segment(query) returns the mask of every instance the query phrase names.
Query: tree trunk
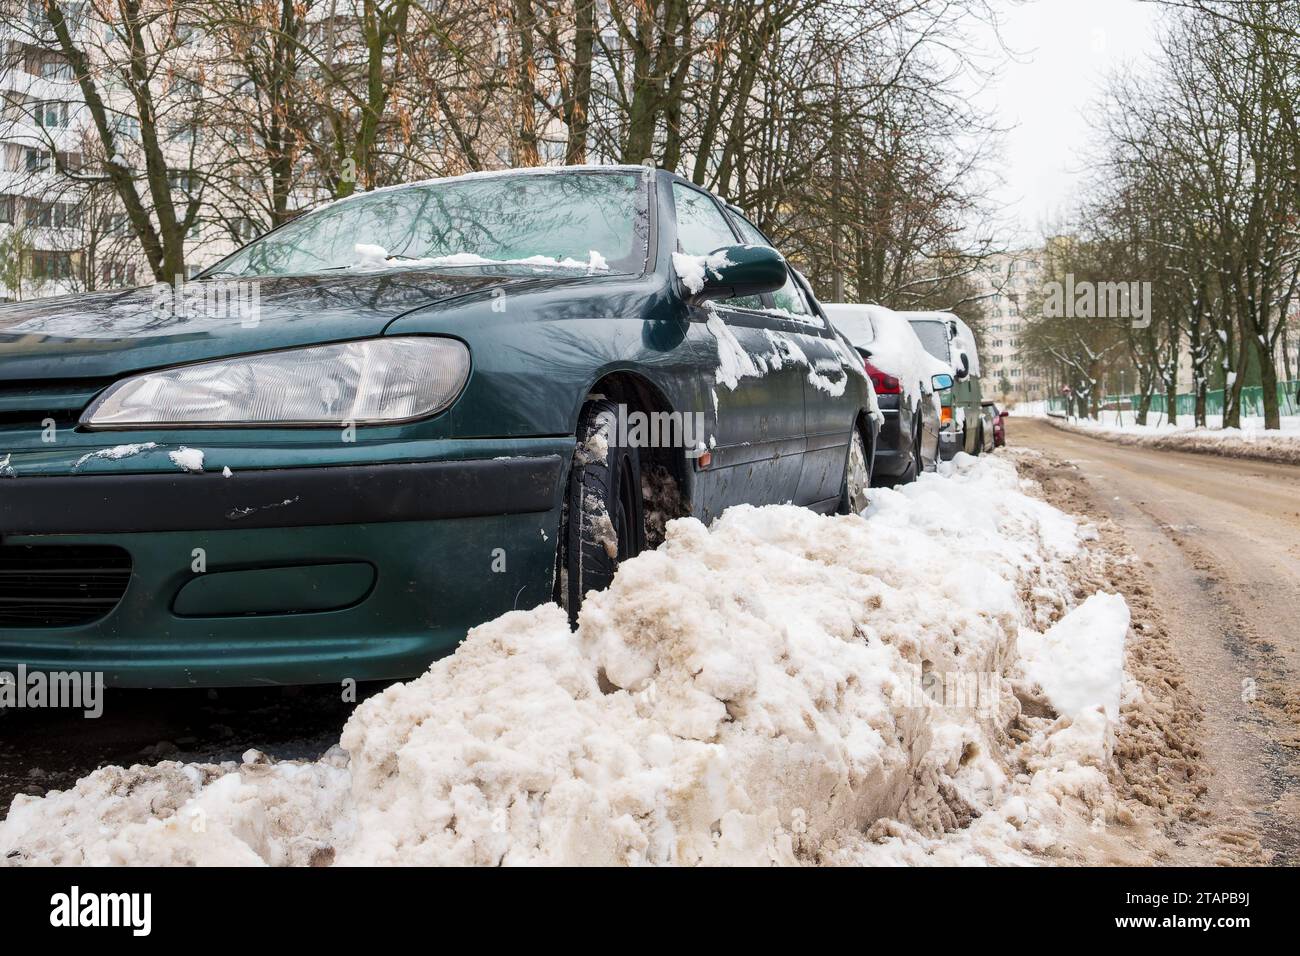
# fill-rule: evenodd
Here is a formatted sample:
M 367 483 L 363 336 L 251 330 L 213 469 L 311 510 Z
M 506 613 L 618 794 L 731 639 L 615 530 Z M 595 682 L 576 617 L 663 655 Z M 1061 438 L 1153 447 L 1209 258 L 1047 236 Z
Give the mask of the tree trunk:
M 1277 372 L 1274 357 L 1264 345 L 1254 340 L 1257 359 L 1260 367 L 1265 429 L 1280 430 L 1280 419 Z
M 565 162 L 568 166 L 586 163 L 587 140 L 590 122 L 589 112 L 592 77 L 593 48 L 595 33 L 595 0 L 576 0 L 574 12 L 574 41 L 572 94 L 566 105 L 566 117 L 567 137 Z

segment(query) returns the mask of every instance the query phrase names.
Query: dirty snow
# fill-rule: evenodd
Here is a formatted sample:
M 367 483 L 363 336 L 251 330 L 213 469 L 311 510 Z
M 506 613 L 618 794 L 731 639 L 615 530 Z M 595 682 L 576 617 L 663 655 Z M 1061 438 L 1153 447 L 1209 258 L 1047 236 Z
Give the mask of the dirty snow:
M 610 589 L 586 599 L 576 633 L 556 605 L 510 613 L 473 629 L 454 655 L 358 706 L 337 747 L 315 762 L 278 762 L 251 751 L 241 763 L 105 767 L 47 798 L 17 797 L 0 831 L 0 858 L 11 864 L 419 864 L 696 864 L 1029 863 L 1047 860 L 1058 843 L 1115 813 L 1107 776 L 1112 733 L 1107 707 L 1117 691 L 1092 664 L 1095 623 L 1112 647 L 1118 608 L 1094 621 L 1089 610 L 1053 629 L 1072 597 L 1067 571 L 1080 553 L 1081 531 L 1070 517 L 1023 493 L 1013 465 L 1006 458 L 962 456 L 900 490 L 877 489 L 865 516 L 828 517 L 790 506 L 731 508 L 709 528 L 692 518 L 670 521 L 663 545 L 621 565 Z M 1050 668 L 1019 659 L 1017 647 L 1035 634 L 1051 647 Z M 1054 711 L 1055 677 L 1078 666 L 1098 679 L 1075 682 Z

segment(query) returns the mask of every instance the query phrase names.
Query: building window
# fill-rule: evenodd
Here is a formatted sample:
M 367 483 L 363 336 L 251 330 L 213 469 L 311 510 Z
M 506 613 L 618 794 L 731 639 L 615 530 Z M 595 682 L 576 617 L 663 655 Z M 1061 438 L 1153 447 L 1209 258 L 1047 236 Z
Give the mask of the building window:
M 38 126 L 49 129 L 62 129 L 68 127 L 68 110 L 66 102 L 54 101 L 43 101 L 36 104 L 34 110 L 35 121 Z
M 64 61 L 47 59 L 40 62 L 37 75 L 44 79 L 56 81 L 69 82 L 75 80 L 71 65 Z
M 186 170 L 171 170 L 168 174 L 169 187 L 173 190 L 182 192 L 188 195 L 192 192 L 193 182 L 193 177 L 191 172 Z
M 134 263 L 127 263 L 120 260 L 108 260 L 101 265 L 101 285 L 105 288 L 134 287 L 136 283 L 136 268 Z
M 139 141 L 140 131 L 139 122 L 136 117 L 120 114 L 114 119 L 114 130 L 117 135 L 125 137 L 135 141 Z
M 38 172 L 45 171 L 51 168 L 51 154 L 45 150 L 28 147 L 24 149 L 24 160 L 26 172 Z
M 59 228 L 76 226 L 78 222 L 78 210 L 75 204 L 69 203 L 35 200 L 29 200 L 28 213 L 28 223 L 34 226 L 50 228 Z
M 71 278 L 73 273 L 72 253 L 68 251 L 50 250 L 33 250 L 31 254 L 32 260 L 32 278 L 39 280 L 55 280 Z

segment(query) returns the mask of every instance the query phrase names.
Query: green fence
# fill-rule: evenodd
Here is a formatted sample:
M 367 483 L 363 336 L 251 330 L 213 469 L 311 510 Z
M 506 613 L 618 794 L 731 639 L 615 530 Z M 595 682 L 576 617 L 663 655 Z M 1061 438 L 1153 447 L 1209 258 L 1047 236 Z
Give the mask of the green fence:
M 1278 383 L 1278 399 L 1280 414 L 1285 415 L 1300 415 L 1300 405 L 1297 401 L 1297 391 L 1300 387 L 1300 381 Z M 1264 416 L 1262 386 L 1244 386 L 1241 393 L 1242 416 Z M 1206 416 L 1222 416 L 1226 394 L 1224 389 L 1210 389 L 1206 397 Z M 1108 395 L 1103 399 L 1102 406 L 1123 406 L 1124 411 L 1136 410 L 1141 401 L 1141 395 Z M 1194 394 L 1177 394 L 1176 399 L 1177 418 L 1190 420 L 1194 417 L 1196 399 Z M 1151 416 L 1167 416 L 1167 397 L 1162 393 L 1151 396 Z M 1064 395 L 1048 399 L 1048 409 L 1062 414 L 1067 411 Z

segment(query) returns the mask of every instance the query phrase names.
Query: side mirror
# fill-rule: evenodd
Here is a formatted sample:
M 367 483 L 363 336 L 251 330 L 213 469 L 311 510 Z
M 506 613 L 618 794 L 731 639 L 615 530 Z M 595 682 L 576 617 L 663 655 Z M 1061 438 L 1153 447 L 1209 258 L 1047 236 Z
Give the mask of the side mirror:
M 953 377 L 945 373 L 940 373 L 932 376 L 932 386 L 934 390 L 941 391 L 949 389 L 953 387 L 954 381 Z
M 959 356 L 961 368 L 956 374 L 958 379 L 964 379 L 969 376 L 970 364 L 969 358 L 965 352 L 960 352 Z
M 999 418 L 1004 420 L 1009 417 L 1009 411 L 1001 411 L 998 416 Z
M 706 256 L 691 256 L 678 253 L 673 254 L 673 262 L 678 276 L 687 289 L 689 300 L 693 302 L 751 296 L 773 292 L 783 287 L 789 277 L 785 261 L 778 251 L 769 246 L 745 244 L 720 247 Z

